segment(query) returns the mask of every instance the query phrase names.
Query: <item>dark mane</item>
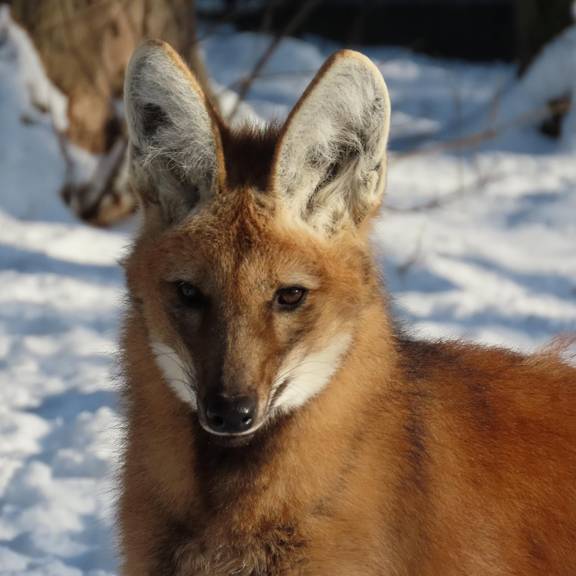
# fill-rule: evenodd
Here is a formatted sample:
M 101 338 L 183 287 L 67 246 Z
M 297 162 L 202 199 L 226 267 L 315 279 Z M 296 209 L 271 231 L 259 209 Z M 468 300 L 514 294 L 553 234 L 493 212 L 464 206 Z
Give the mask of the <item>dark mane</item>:
M 280 124 L 275 123 L 261 127 L 249 125 L 234 129 L 221 125 L 220 130 L 227 174 L 227 186 L 231 188 L 250 186 L 263 191 L 267 189 L 275 147 L 280 131 Z

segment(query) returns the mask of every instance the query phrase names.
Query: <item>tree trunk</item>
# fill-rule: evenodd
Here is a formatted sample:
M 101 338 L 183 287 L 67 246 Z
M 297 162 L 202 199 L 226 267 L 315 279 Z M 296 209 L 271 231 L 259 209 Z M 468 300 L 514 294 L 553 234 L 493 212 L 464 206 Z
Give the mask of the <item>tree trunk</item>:
M 40 56 L 49 78 L 69 99 L 69 124 L 66 138 L 77 146 L 104 157 L 94 176 L 95 180 L 81 185 L 67 182 L 63 191 L 64 198 L 80 217 L 95 224 L 106 225 L 123 217 L 135 208 L 135 200 L 126 188 L 125 179 L 119 179 L 124 155 L 125 129 L 117 104 L 121 98 L 125 68 L 134 49 L 144 38 L 160 38 L 166 40 L 187 60 L 210 99 L 215 103 L 209 86 L 207 73 L 197 47 L 195 1 L 189 0 L 12 0 L 12 17 L 28 32 Z
M 131 54 L 143 38 L 161 38 L 167 41 L 188 60 L 204 88 L 208 89 L 207 75 L 196 47 L 196 28 L 194 2 L 189 0 L 99 0 L 14 0 L 12 7 L 13 17 L 30 35 L 40 55 L 49 77 L 56 86 L 69 97 L 69 139 L 81 147 L 96 153 L 102 153 L 111 149 L 118 132 L 115 122 L 114 100 L 121 97 L 124 71 Z

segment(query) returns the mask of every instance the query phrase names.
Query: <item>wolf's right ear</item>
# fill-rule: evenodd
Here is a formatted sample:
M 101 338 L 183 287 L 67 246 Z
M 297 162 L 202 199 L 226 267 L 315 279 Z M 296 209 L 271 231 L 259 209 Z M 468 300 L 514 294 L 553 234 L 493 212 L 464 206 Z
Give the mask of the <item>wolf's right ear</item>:
M 214 195 L 224 179 L 224 165 L 216 116 L 195 78 L 177 54 L 168 44 L 158 41 L 148 41 L 140 46 L 133 55 L 127 68 L 124 89 L 124 98 L 129 137 L 131 174 L 132 184 L 142 199 L 147 212 L 154 212 L 165 225 L 175 223 L 187 215 L 196 205 L 209 199 Z

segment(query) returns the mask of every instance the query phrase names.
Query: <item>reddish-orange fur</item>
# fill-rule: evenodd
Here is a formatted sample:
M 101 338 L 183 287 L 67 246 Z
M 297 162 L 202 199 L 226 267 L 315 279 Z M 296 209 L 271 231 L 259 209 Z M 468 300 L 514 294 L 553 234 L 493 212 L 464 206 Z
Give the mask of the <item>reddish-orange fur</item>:
M 576 371 L 550 354 L 526 356 L 499 349 L 445 342 L 414 342 L 395 331 L 364 233 L 324 242 L 274 219 L 274 204 L 265 193 L 256 192 L 269 177 L 276 135 L 235 134 L 220 126 L 226 167 L 221 166 L 225 186 L 212 204 L 197 215 L 166 230 L 146 226 L 126 264 L 130 299 L 122 341 L 128 431 L 120 511 L 124 576 L 457 576 L 571 576 L 576 573 Z M 283 327 L 260 320 L 254 304 L 263 281 L 290 266 L 312 270 L 322 287 L 314 302 L 315 314 L 302 329 L 301 338 L 320 339 L 330 322 L 339 321 L 354 333 L 353 345 L 327 388 L 302 408 L 269 424 L 246 446 L 227 447 L 214 444 L 200 428 L 194 413 L 170 392 L 150 352 L 150 326 L 170 342 L 182 336 L 167 312 L 169 298 L 164 280 L 183 270 L 199 270 L 222 296 L 226 329 L 241 315 L 252 315 L 250 332 L 241 336 L 235 365 L 254 375 L 258 366 L 271 366 L 283 349 Z M 195 345 L 195 354 L 218 355 L 218 334 L 206 332 Z M 247 157 L 262 164 L 253 168 L 254 182 L 241 167 Z M 266 373 L 252 385 L 265 395 Z

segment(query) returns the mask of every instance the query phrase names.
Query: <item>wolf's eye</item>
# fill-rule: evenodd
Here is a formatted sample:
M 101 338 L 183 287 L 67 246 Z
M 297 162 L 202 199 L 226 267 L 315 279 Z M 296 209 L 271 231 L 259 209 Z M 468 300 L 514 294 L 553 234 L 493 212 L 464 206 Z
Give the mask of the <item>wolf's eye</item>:
M 206 297 L 198 288 L 188 282 L 182 281 L 176 283 L 176 289 L 179 297 L 182 303 L 191 308 L 200 308 L 206 305 Z
M 307 291 L 305 288 L 298 286 L 289 286 L 291 287 L 281 288 L 275 293 L 275 301 L 281 310 L 292 310 L 298 307 L 304 302 Z

